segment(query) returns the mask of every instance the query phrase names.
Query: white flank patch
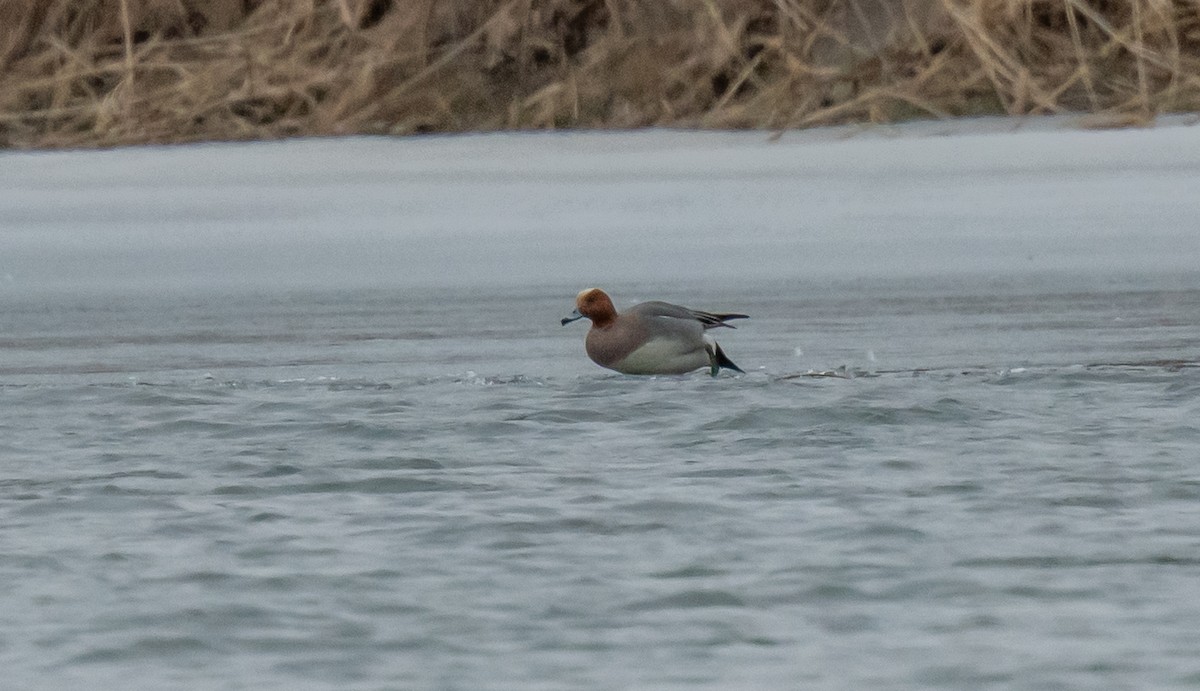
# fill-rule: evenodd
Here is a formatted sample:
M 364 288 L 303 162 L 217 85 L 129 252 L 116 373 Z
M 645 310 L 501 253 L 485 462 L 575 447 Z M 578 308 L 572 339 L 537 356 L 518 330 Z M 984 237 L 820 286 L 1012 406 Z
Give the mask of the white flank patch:
M 615 370 L 631 374 L 682 373 L 709 366 L 709 359 L 706 351 L 701 348 L 685 352 L 678 341 L 664 338 L 650 340 L 617 364 Z

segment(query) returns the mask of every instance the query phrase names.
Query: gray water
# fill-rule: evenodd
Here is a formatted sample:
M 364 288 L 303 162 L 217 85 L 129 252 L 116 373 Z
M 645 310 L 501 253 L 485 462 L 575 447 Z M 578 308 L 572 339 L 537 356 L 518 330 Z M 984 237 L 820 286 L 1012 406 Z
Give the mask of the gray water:
M 582 354 L 583 328 L 557 326 L 573 299 L 568 288 L 521 291 L 353 291 L 309 294 L 118 298 L 42 296 L 7 303 L 0 372 L 1 544 L 0 660 L 11 688 L 929 688 L 1144 688 L 1200 685 L 1200 380 L 1199 291 L 1180 277 L 1151 288 L 1095 284 L 1066 291 L 1038 281 L 792 285 L 718 286 L 678 295 L 659 285 L 653 295 L 752 313 L 752 319 L 720 340 L 747 376 L 625 377 L 594 367 Z
M 5 156 L 0 161 L 0 687 L 19 689 L 657 689 L 1194 688 L 1200 685 L 1200 205 L 1200 134 L 1186 130 L 783 144 L 662 134 L 626 139 L 485 138 L 330 142 Z M 578 289 L 604 286 L 620 307 L 651 298 L 752 317 L 716 335 L 746 375 L 627 377 L 595 367 L 582 352 L 586 323 L 559 326 Z

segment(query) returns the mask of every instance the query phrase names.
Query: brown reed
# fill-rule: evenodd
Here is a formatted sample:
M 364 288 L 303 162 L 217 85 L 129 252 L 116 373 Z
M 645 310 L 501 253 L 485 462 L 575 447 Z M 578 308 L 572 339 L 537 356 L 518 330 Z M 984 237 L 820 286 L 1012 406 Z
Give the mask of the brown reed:
M 1200 102 L 1200 3 L 1193 0 L 0 0 L 0 147 L 74 147 L 360 133 L 408 133 L 541 128 L 620 128 L 650 126 L 781 129 L 829 124 L 982 114 L 1100 113 L 1121 124 L 1146 122 L 1159 113 L 1196 110 Z

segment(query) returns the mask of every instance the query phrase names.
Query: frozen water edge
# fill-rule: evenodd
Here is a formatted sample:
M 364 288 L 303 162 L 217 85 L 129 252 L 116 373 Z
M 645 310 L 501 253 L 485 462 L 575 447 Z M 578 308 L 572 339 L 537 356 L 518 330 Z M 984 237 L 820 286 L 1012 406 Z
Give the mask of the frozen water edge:
M 601 284 L 655 280 L 690 284 L 719 281 L 1039 274 L 1154 275 L 1195 272 L 1200 263 L 1200 130 L 1179 116 L 1145 129 L 1079 130 L 1075 118 L 963 120 L 868 128 L 847 127 L 784 133 L 675 131 L 514 133 L 408 138 L 350 138 L 60 152 L 6 152 L 0 160 L 0 292 L 49 289 L 96 291 L 332 288 L 386 286 Z

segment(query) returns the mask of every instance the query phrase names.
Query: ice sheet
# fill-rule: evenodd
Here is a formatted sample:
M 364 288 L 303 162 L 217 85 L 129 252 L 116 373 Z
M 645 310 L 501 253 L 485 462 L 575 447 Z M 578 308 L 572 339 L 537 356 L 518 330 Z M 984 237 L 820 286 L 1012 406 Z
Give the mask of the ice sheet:
M 413 285 L 605 284 L 611 281 L 906 277 L 967 273 L 1010 275 L 1046 273 L 1143 275 L 1196 270 L 1200 262 L 1200 129 L 1179 118 L 1148 129 L 1083 130 L 1062 119 L 980 120 L 783 133 L 664 131 L 496 134 L 407 138 L 350 138 L 60 152 L 0 153 L 0 285 L 6 290 L 115 290 L 278 289 Z

